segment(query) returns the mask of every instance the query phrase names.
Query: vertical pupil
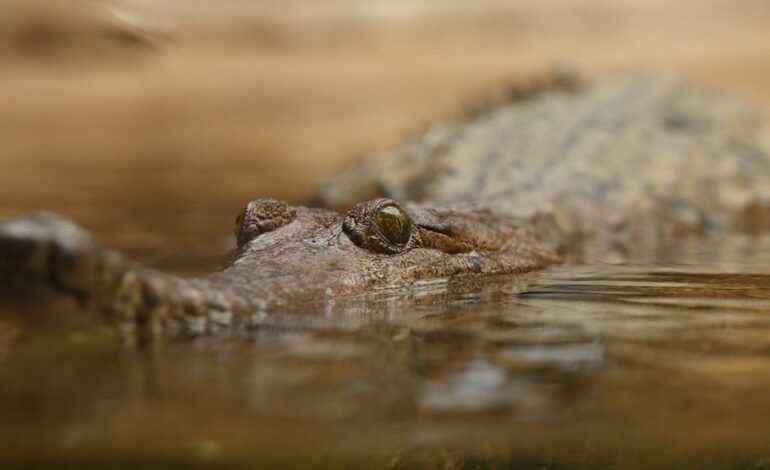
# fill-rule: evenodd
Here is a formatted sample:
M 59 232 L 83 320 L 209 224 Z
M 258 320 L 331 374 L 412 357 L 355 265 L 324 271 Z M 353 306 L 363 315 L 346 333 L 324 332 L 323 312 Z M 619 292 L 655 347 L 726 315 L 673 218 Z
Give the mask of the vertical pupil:
M 406 215 L 399 209 L 393 206 L 389 206 L 380 210 L 376 217 L 376 222 L 382 233 L 388 240 L 391 244 L 402 246 L 408 242 L 410 234 L 410 223 Z

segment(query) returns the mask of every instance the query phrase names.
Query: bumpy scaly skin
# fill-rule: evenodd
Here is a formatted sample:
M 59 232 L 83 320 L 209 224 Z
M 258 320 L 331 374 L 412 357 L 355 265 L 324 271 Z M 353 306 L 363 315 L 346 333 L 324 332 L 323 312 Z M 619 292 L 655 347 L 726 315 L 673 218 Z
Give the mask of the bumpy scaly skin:
M 468 201 L 532 222 L 539 235 L 562 245 L 565 251 L 585 250 L 588 255 L 600 256 L 613 249 L 628 253 L 652 249 L 678 236 L 714 229 L 757 231 L 770 229 L 770 140 L 761 120 L 739 100 L 668 77 L 630 76 L 576 86 L 571 82 L 545 89 L 532 98 L 492 107 L 468 120 L 437 125 L 417 139 L 330 183 L 318 198 L 321 204 L 336 208 L 364 198 L 383 197 L 437 204 L 456 204 Z
M 329 210 L 295 207 L 270 199 L 250 201 L 235 231 L 238 245 L 218 272 L 201 278 L 181 279 L 142 267 L 111 251 L 102 249 L 89 234 L 68 220 L 47 214 L 0 223 L 0 286 L 36 285 L 70 294 L 84 303 L 134 323 L 184 328 L 197 333 L 218 324 L 240 323 L 285 305 L 366 293 L 374 289 L 466 276 L 529 272 L 559 262 L 549 242 L 566 251 L 602 255 L 614 250 L 629 254 L 660 245 L 676 236 L 711 229 L 761 230 L 770 227 L 770 153 L 756 117 L 735 101 L 672 80 L 641 77 L 612 80 L 576 87 L 569 81 L 542 91 L 535 97 L 493 107 L 460 122 L 440 125 L 382 160 L 334 181 L 319 198 L 329 206 L 357 206 L 346 214 Z M 395 239 L 376 223 L 378 211 L 391 206 L 391 229 L 401 234 Z M 377 197 L 416 202 L 405 206 Z
M 217 325 L 241 324 L 284 305 L 365 293 L 381 288 L 409 286 L 419 281 L 443 279 L 474 274 L 524 273 L 543 268 L 559 261 L 553 251 L 536 240 L 530 230 L 511 218 L 494 216 L 483 210 L 465 212 L 407 207 L 405 212 L 413 222 L 409 242 L 398 250 L 383 253 L 366 247 L 369 234 L 355 243 L 348 234 L 358 225 L 371 223 L 370 212 L 380 207 L 383 201 L 365 202 L 346 215 L 331 211 L 290 206 L 276 200 L 257 200 L 249 203 L 244 220 L 253 222 L 261 214 L 283 220 L 282 225 L 241 240 L 240 244 L 220 271 L 205 277 L 181 279 L 140 266 L 111 251 L 100 248 L 90 235 L 71 221 L 50 215 L 39 215 L 0 224 L 0 275 L 25 282 L 35 281 L 59 292 L 70 293 L 97 309 L 139 325 L 149 324 L 169 328 L 179 327 L 189 332 L 203 332 Z M 236 232 L 243 233 L 243 223 Z M 398 207 L 393 200 L 387 203 Z

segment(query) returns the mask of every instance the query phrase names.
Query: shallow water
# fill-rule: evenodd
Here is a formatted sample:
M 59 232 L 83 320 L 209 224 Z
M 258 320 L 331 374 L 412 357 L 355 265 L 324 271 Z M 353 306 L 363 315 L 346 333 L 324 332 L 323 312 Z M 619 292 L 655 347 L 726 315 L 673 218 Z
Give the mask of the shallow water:
M 770 313 L 770 239 L 735 238 L 721 241 L 690 241 L 654 258 L 621 265 L 562 266 L 531 277 L 497 277 L 471 284 L 436 284 L 302 308 L 262 317 L 252 329 L 195 338 L 161 338 L 127 333 L 113 326 L 45 326 L 6 311 L 0 320 L 0 460 L 8 463 L 127 464 L 147 461 L 186 464 L 383 467 L 442 466 L 448 468 L 574 466 L 700 466 L 764 468 L 770 464 Z

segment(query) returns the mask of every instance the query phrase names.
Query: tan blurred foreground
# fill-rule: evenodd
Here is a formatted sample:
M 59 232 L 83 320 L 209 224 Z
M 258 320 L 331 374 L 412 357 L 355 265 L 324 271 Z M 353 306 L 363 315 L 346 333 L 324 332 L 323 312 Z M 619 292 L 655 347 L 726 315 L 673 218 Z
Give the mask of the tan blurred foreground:
M 270 196 L 299 201 L 311 195 L 318 182 L 367 155 L 396 144 L 436 120 L 458 115 L 465 108 L 497 97 L 507 85 L 542 76 L 555 67 L 568 66 L 594 74 L 629 69 L 672 71 L 730 89 L 770 109 L 770 1 L 687 0 L 483 1 L 313 1 L 96 0 L 76 2 L 4 0 L 0 10 L 0 160 L 0 217 L 44 209 L 73 215 L 108 241 L 150 263 L 167 264 L 159 252 L 222 253 L 236 212 L 249 197 Z

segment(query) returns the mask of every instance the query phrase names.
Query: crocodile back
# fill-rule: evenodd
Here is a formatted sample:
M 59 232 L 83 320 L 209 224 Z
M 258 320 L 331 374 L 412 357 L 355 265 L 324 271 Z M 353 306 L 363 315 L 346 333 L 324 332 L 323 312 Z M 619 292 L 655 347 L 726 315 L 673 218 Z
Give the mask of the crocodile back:
M 341 206 L 346 200 L 378 195 L 436 205 L 481 205 L 503 214 L 523 218 L 534 224 L 542 236 L 573 247 L 582 239 L 600 240 L 630 250 L 658 245 L 684 234 L 727 229 L 759 231 L 770 227 L 770 140 L 760 116 L 745 102 L 671 77 L 649 76 L 624 76 L 594 82 L 575 87 L 554 87 L 528 99 L 496 105 L 465 120 L 436 125 L 421 136 L 331 183 L 322 194 L 323 203 Z

